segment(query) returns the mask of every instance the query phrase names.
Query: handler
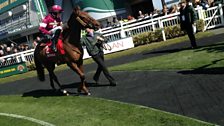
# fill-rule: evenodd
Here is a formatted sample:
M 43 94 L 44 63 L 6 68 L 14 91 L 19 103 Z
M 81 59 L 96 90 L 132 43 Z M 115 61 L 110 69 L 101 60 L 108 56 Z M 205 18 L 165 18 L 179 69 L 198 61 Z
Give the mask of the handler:
M 96 82 L 97 83 L 98 83 L 99 77 L 102 71 L 104 71 L 103 72 L 105 76 L 109 81 L 111 86 L 116 86 L 117 84 L 115 80 L 110 74 L 105 64 L 104 59 L 104 54 L 102 45 L 105 40 L 103 36 L 99 33 L 94 31 L 93 29 L 87 28 L 86 29 L 87 34 L 86 35 L 82 37 L 81 42 L 82 45 L 86 46 L 87 51 L 92 58 L 98 65 L 98 67 L 95 74 L 93 78 Z

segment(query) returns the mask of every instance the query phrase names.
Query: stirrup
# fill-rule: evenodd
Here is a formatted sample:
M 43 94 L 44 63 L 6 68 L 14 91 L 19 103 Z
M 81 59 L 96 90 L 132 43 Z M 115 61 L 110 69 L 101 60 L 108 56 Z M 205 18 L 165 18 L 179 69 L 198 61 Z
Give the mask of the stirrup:
M 53 52 L 57 52 L 57 48 L 56 47 L 52 47 L 51 45 L 51 49 Z

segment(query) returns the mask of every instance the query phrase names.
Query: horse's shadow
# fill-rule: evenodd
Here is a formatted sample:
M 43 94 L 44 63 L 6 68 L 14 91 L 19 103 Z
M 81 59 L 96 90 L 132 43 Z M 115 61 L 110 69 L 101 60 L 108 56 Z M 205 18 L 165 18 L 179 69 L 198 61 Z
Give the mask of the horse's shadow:
M 36 98 L 44 97 L 53 96 L 63 96 L 63 93 L 59 91 L 51 89 L 41 89 L 37 90 L 33 90 L 28 92 L 23 93 L 22 97 L 31 97 L 29 96 Z
M 80 83 L 81 82 L 75 82 L 77 83 L 73 83 L 61 85 L 62 88 L 64 89 L 77 88 L 78 88 L 78 87 Z M 102 84 L 104 83 L 100 84 L 97 84 L 93 82 L 86 82 L 86 86 L 89 87 L 100 87 L 111 86 L 108 84 Z
M 42 97 L 57 96 L 66 96 L 62 93 L 63 92 L 59 90 L 47 89 L 37 89 L 39 90 L 34 90 L 27 92 L 23 93 L 22 97 L 31 97 L 38 98 Z M 78 95 L 77 89 L 80 83 L 81 82 L 77 82 L 75 83 L 65 84 L 61 85 L 62 89 L 66 89 L 64 90 L 68 91 L 69 95 L 75 96 L 79 96 Z M 111 86 L 108 84 L 98 84 L 90 82 L 91 83 L 86 83 L 86 86 L 89 87 L 100 87 Z

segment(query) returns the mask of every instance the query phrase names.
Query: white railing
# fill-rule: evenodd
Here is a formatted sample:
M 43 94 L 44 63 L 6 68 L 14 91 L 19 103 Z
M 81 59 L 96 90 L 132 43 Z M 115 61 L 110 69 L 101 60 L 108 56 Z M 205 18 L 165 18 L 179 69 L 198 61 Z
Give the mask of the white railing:
M 179 18 L 179 12 L 176 13 L 167 15 L 156 18 L 147 17 L 142 19 L 128 22 L 123 22 L 125 23 L 120 22 L 120 24 L 118 26 L 114 27 L 110 27 L 101 29 L 100 32 L 107 37 L 109 41 L 112 41 L 120 39 L 123 37 L 127 37 L 131 36 L 145 32 L 152 31 L 159 28 L 160 29 L 162 29 L 163 38 L 164 42 L 166 39 L 165 35 L 164 28 L 167 27 L 179 24 L 180 23 Z M 198 19 L 200 19 L 204 20 L 206 30 L 217 27 L 224 26 L 223 14 L 222 5 L 220 4 L 219 6 L 208 8 L 207 10 L 203 10 L 202 7 L 199 7 L 195 9 L 197 14 Z
M 208 29 L 209 29 L 217 27 L 223 26 L 224 19 L 223 16 L 223 12 L 221 4 L 219 6 L 211 8 L 209 8 L 205 11 L 204 12 L 204 16 L 205 16 L 204 20 L 205 24 L 205 30 Z
M 13 54 L 4 56 L 2 57 L 0 57 L 0 67 L 2 67 L 10 65 L 19 63 L 24 62 L 31 62 L 29 63 L 33 62 L 34 58 L 33 51 L 34 53 L 34 49 L 30 49 L 32 50 L 29 50 Z
M 133 36 L 141 33 L 146 32 L 153 31 L 157 29 L 162 29 L 163 39 L 165 42 L 166 38 L 164 30 L 164 27 L 167 27 L 179 24 L 179 12 L 172 14 L 155 18 L 146 17 L 146 18 L 139 20 L 132 21 L 121 23 L 118 26 L 114 27 L 109 27 L 102 29 L 99 30 L 103 35 L 109 39 L 109 41 L 113 41 L 121 39 L 121 38 Z M 197 14 L 199 19 L 200 19 L 204 20 L 206 28 L 205 30 L 217 27 L 224 26 L 223 12 L 222 7 L 221 5 L 214 7 L 206 9 L 208 10 L 204 10 L 200 7 L 196 9 Z M 0 67 L 15 64 L 21 62 L 33 62 L 33 53 L 34 49 L 30 50 L 2 57 L 0 57 Z

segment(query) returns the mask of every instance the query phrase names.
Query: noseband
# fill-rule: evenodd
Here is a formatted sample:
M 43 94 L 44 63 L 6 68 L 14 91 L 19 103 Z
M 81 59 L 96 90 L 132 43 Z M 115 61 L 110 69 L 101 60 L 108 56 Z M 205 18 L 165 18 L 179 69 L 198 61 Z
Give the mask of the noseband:
M 82 26 L 86 27 L 88 25 L 78 16 L 77 15 L 76 19 Z

